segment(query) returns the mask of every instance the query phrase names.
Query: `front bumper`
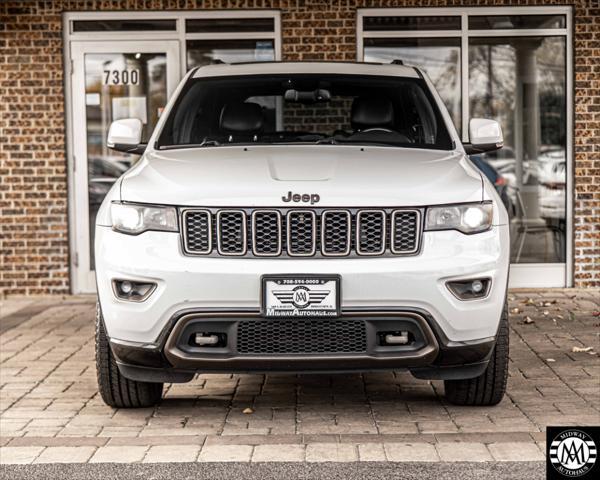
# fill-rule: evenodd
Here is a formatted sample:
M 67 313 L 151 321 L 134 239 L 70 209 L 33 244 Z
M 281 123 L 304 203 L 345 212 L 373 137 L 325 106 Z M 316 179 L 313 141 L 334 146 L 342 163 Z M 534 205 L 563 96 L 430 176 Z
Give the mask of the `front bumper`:
M 174 318 L 186 311 L 260 311 L 261 276 L 268 274 L 335 274 L 341 276 L 342 313 L 363 309 L 382 311 L 406 310 L 427 312 L 436 327 L 449 342 L 477 342 L 494 337 L 505 300 L 509 259 L 508 226 L 497 226 L 486 232 L 474 235 L 465 235 L 455 231 L 424 232 L 421 252 L 416 256 L 379 258 L 275 259 L 190 257 L 182 254 L 179 233 L 146 232 L 138 236 L 123 235 L 103 226 L 96 226 L 96 270 L 98 293 L 109 337 L 116 341 L 158 349 L 161 334 Z M 488 276 L 492 281 L 492 286 L 486 298 L 467 301 L 458 300 L 446 287 L 446 281 Z M 157 288 L 146 301 L 137 303 L 120 300 L 115 296 L 111 286 L 112 278 L 156 282 Z
M 239 337 L 240 325 L 245 322 L 259 323 L 272 321 L 250 311 L 226 312 L 184 312 L 174 317 L 161 335 L 158 346 L 139 345 L 111 339 L 111 348 L 123 375 L 134 380 L 157 382 L 183 382 L 191 380 L 195 372 L 211 373 L 222 372 L 234 373 L 313 372 L 346 372 L 408 369 L 418 378 L 445 379 L 468 378 L 480 375 L 486 367 L 495 343 L 494 337 L 471 342 L 450 342 L 427 312 L 402 310 L 388 312 L 355 310 L 345 312 L 338 320 L 325 319 L 321 322 L 353 322 L 365 326 L 364 351 L 347 353 L 320 353 L 304 354 L 242 352 L 244 345 Z M 188 340 L 196 333 L 207 331 L 217 333 L 227 340 L 217 347 L 199 347 Z M 411 342 L 407 345 L 385 345 L 381 340 L 382 332 L 405 330 L 410 332 Z M 278 339 L 266 338 L 263 343 L 272 346 L 278 343 Z M 287 339 L 281 339 L 280 345 L 288 345 Z

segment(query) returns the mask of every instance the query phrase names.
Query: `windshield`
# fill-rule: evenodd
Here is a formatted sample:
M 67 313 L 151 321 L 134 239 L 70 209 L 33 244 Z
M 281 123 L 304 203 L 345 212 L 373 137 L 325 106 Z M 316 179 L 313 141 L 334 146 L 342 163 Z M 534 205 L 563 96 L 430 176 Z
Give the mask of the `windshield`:
M 452 142 L 439 110 L 423 79 L 352 75 L 303 75 L 257 75 L 196 79 L 190 82 L 179 97 L 158 139 L 157 149 L 207 146 L 263 144 L 345 144 L 376 145 L 451 150 Z

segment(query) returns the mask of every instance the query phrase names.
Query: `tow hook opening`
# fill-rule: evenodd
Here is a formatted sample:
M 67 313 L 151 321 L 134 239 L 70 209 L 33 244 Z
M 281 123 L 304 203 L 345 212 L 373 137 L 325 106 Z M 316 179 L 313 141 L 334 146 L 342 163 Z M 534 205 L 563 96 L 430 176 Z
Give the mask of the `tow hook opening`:
M 191 335 L 189 344 L 192 346 L 206 347 L 219 348 L 225 347 L 227 343 L 227 337 L 225 333 L 207 332 L 197 332 Z
M 390 331 L 386 332 L 378 332 L 379 344 L 383 346 L 407 346 L 413 344 L 415 340 L 414 336 L 411 332 L 407 331 Z

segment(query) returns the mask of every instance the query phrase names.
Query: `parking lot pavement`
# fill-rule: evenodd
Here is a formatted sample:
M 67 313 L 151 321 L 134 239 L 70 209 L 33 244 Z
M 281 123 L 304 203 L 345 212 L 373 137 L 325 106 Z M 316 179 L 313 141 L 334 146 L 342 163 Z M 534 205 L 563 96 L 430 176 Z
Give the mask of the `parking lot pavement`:
M 451 406 L 443 400 L 443 383 L 420 381 L 405 372 L 334 375 L 200 375 L 190 384 L 167 385 L 164 401 L 154 409 L 118 410 L 104 406 L 97 392 L 94 362 L 94 297 L 52 297 L 0 301 L 0 462 L 7 464 L 135 462 L 274 462 L 317 464 L 324 462 L 533 462 L 542 466 L 546 425 L 587 425 L 600 423 L 600 362 L 599 358 L 600 290 L 550 290 L 514 291 L 510 292 L 511 356 L 508 395 L 498 407 L 475 408 Z M 249 406 L 253 413 L 243 413 Z
M 0 473 L 0 480 L 39 480 L 48 479 L 75 480 L 104 478 L 124 480 L 137 480 L 141 478 L 150 478 L 154 480 L 171 480 L 175 479 L 198 480 L 278 480 L 283 478 L 309 480 L 420 480 L 427 478 L 473 480 L 540 480 L 545 479 L 543 462 L 466 463 L 462 462 L 446 463 L 405 463 L 399 464 L 390 462 L 344 463 L 280 463 L 217 463 L 205 464 L 201 463 L 141 464 L 76 464 L 14 465 L 4 465 Z

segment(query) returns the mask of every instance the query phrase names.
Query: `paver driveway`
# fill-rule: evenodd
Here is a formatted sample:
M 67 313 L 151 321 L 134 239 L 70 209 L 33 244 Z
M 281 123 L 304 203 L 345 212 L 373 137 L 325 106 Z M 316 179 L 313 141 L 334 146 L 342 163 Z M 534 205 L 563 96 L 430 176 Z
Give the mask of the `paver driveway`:
M 98 395 L 93 361 L 94 297 L 15 299 L 0 301 L 0 463 L 65 462 L 262 461 L 437 461 L 542 460 L 546 425 L 600 424 L 600 392 L 599 329 L 600 294 L 598 290 L 540 290 L 510 292 L 511 355 L 508 395 L 499 406 L 486 408 L 455 407 L 444 402 L 442 382 L 415 381 L 409 373 L 393 372 L 358 375 L 200 375 L 190 384 L 167 385 L 164 401 L 156 408 L 133 410 L 114 410 L 104 405 Z

